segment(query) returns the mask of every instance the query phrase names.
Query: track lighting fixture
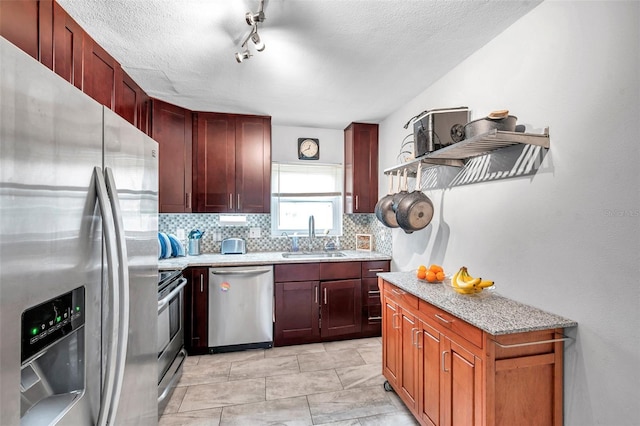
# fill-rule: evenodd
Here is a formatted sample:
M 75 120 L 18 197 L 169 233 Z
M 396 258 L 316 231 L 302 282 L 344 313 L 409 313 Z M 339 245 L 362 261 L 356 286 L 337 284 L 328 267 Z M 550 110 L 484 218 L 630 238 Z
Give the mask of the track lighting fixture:
M 255 46 L 256 50 L 260 52 L 264 50 L 265 49 L 265 45 L 262 41 L 256 30 L 256 31 L 252 33 L 251 38 L 251 39 Z
M 264 21 L 265 17 L 264 13 L 261 9 L 259 12 L 254 14 L 250 12 L 246 13 L 245 17 L 247 24 L 251 26 Z
M 235 57 L 238 63 L 240 63 L 245 59 L 247 59 L 252 56 L 249 51 L 248 46 L 248 41 L 251 40 L 255 46 L 255 47 L 258 52 L 262 52 L 265 48 L 265 44 L 261 39 L 258 33 L 258 24 L 265 21 L 264 6 L 264 0 L 260 0 L 258 12 L 254 13 L 250 11 L 245 14 L 245 19 L 248 25 L 252 27 L 250 32 L 244 39 L 241 45 L 242 52 L 236 52 Z
M 250 58 L 251 55 L 249 51 L 247 50 L 242 51 L 244 52 L 236 52 L 235 57 L 237 62 L 239 63 L 243 62 L 244 59 L 246 59 Z

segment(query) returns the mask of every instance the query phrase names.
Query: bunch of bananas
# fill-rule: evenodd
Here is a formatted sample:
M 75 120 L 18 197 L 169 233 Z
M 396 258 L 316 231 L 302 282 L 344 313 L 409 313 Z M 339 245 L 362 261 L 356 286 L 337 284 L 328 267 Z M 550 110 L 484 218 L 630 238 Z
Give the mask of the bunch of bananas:
M 494 285 L 494 282 L 489 280 L 483 280 L 480 278 L 475 278 L 469 275 L 467 268 L 463 266 L 454 275 L 451 280 L 452 287 L 457 293 L 464 294 L 473 294 L 481 292 L 483 289 Z

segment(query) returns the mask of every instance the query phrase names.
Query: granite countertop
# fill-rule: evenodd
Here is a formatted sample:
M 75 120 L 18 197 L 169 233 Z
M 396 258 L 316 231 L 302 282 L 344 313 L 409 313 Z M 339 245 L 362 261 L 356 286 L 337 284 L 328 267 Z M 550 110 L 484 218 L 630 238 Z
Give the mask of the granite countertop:
M 363 261 L 391 260 L 390 256 L 381 253 L 375 252 L 348 250 L 338 250 L 346 255 L 343 257 L 334 257 L 326 258 L 318 257 L 296 258 L 287 258 L 283 257 L 282 252 L 258 252 L 243 254 L 224 255 L 220 254 L 203 254 L 196 256 L 178 257 L 158 260 L 158 266 L 159 270 L 169 270 L 184 269 L 188 267 L 205 266 L 233 266 L 256 265 L 279 264 L 304 263 L 329 262 Z
M 577 322 L 507 298 L 493 292 L 488 294 L 484 297 L 477 297 L 458 294 L 448 289 L 442 284 L 433 284 L 424 282 L 417 279 L 414 272 L 390 272 L 377 274 L 383 279 L 405 291 L 467 322 L 492 335 L 500 335 L 558 328 L 577 327 Z

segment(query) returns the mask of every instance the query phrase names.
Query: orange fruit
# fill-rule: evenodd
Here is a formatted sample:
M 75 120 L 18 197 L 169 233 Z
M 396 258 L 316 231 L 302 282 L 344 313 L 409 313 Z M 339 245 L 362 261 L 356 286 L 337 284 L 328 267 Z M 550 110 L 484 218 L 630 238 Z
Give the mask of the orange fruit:
M 427 270 L 426 266 L 422 265 L 421 264 L 418 268 L 418 271 L 425 271 Z
M 433 282 L 437 281 L 436 275 L 433 271 L 429 270 L 426 273 L 426 280 L 429 282 Z
M 433 264 L 429 266 L 429 270 L 433 271 L 434 273 L 443 272 L 443 268 L 441 266 L 434 264 Z
M 418 270 L 417 273 L 417 278 L 420 279 L 425 279 L 427 274 L 428 273 L 424 270 Z
M 440 271 L 436 273 L 436 277 L 437 281 L 443 281 L 445 277 L 445 275 L 443 271 Z

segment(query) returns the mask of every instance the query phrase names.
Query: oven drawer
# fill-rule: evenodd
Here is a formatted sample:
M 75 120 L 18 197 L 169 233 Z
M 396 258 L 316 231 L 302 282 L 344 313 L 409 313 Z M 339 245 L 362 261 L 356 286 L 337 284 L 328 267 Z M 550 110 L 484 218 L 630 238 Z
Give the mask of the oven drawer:
M 187 281 L 184 277 L 180 277 L 167 286 L 158 294 L 158 307 L 157 328 L 158 332 L 157 339 L 158 367 L 158 382 L 160 382 L 171 366 L 178 353 L 184 348 L 184 314 L 183 309 L 184 303 L 183 299 L 184 289 Z

